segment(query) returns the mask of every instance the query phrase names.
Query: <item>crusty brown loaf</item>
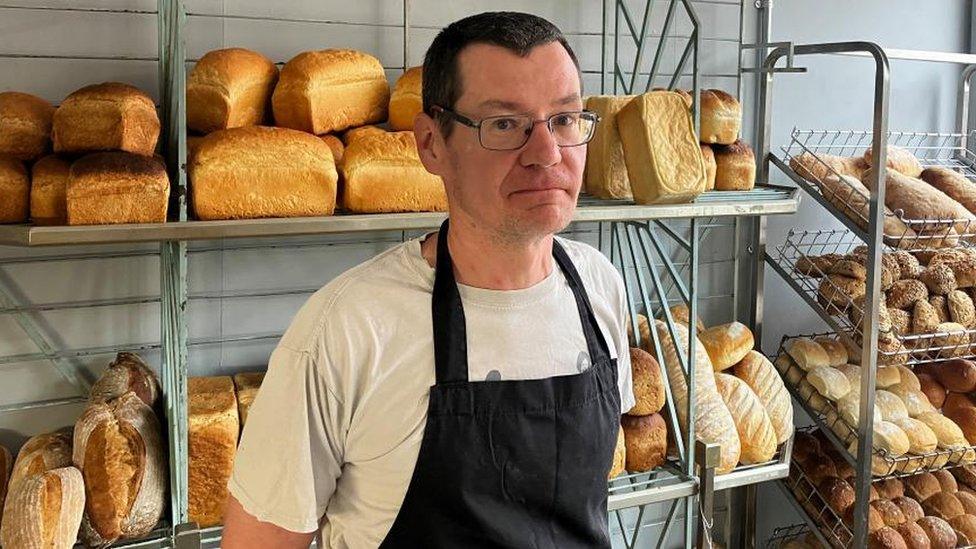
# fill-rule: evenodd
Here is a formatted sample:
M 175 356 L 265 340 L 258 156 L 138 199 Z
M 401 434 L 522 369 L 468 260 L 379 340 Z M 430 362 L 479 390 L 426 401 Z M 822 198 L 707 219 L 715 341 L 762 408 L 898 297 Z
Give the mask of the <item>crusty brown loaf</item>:
M 62 102 L 54 113 L 52 135 L 54 152 L 74 153 L 119 150 L 150 157 L 155 150 L 160 132 L 160 123 L 153 101 L 147 94 L 135 87 L 124 83 L 109 82 L 84 87 L 72 93 Z
M 624 432 L 626 449 L 625 451 L 626 469 L 631 472 L 640 472 L 649 471 L 664 463 L 667 446 L 667 430 L 665 421 L 658 413 L 645 416 L 633 416 L 625 415 L 621 417 L 621 424 Z
M 695 137 L 692 118 L 681 97 L 674 92 L 649 92 L 636 97 L 625 105 L 617 114 L 618 129 L 623 147 L 628 176 L 635 201 L 640 204 L 681 203 L 690 201 L 704 191 L 706 180 L 705 166 L 698 141 Z
M 921 386 L 920 390 L 923 392 L 933 406 L 937 408 L 942 408 L 944 402 L 947 394 L 945 388 L 931 375 L 922 373 L 917 376 Z
M 633 382 L 633 391 L 636 401 L 634 407 L 626 413 L 630 415 L 639 416 L 647 415 L 659 412 L 665 403 L 665 394 L 662 376 L 659 364 L 653 356 L 642 349 L 631 347 L 630 352 Z
M 21 223 L 27 221 L 29 213 L 29 204 L 30 186 L 28 173 L 26 168 L 22 162 L 10 157 L 0 156 L 0 223 Z
M 970 492 L 960 490 L 955 493 L 957 498 L 963 506 L 967 514 L 976 515 L 976 495 Z
M 86 508 L 81 530 L 82 539 L 89 545 L 104 545 L 119 539 L 136 537 L 148 533 L 157 523 L 165 510 L 168 469 L 164 458 L 159 424 L 153 412 L 135 393 L 130 392 L 110 402 L 90 405 L 78 420 L 74 431 L 73 462 L 81 471 L 85 480 Z
M 714 151 L 711 146 L 701 142 L 700 146 L 705 167 L 706 173 L 706 180 L 705 191 L 715 189 L 717 173 L 717 165 Z
M 976 214 L 971 213 L 967 209 L 944 193 L 922 181 L 893 170 L 887 170 L 885 182 L 886 188 L 885 205 L 892 210 L 903 210 L 905 219 L 920 220 L 961 220 L 956 223 L 956 231 L 966 231 L 969 223 L 976 221 Z M 869 169 L 861 179 L 868 186 L 873 173 Z M 916 226 L 938 229 L 940 225 L 920 223 Z
M 715 190 L 750 190 L 755 186 L 756 170 L 755 156 L 751 147 L 741 139 L 729 145 L 714 145 L 713 149 L 716 165 Z
M 72 462 L 72 428 L 66 428 L 54 432 L 37 435 L 31 438 L 23 445 L 18 453 L 10 474 L 8 486 L 8 491 L 12 494 L 17 484 L 33 476 L 49 470 L 70 466 Z
M 751 351 L 733 369 L 733 374 L 749 385 L 759 398 L 765 408 L 776 434 L 777 444 L 782 444 L 793 435 L 793 409 L 789 394 L 774 367 L 765 356 L 756 351 Z
M 755 343 L 753 335 L 747 326 L 737 321 L 725 324 L 714 326 L 698 334 L 698 336 L 708 353 L 715 371 L 722 371 L 733 366 L 745 357 L 753 348 Z
M 922 167 L 918 160 L 911 151 L 900 147 L 889 145 L 886 151 L 886 165 L 889 169 L 894 170 L 909 177 L 916 178 L 922 173 Z M 873 159 L 873 149 L 869 146 L 865 151 L 863 155 L 864 162 L 870 167 Z
M 699 107 L 701 111 L 700 122 L 700 141 L 704 143 L 730 145 L 738 139 L 741 123 L 742 114 L 740 102 L 731 95 L 721 90 L 715 89 L 707 89 L 700 92 Z
M 949 523 L 959 536 L 960 535 L 964 536 L 971 542 L 976 539 L 976 517 L 971 514 L 963 514 L 949 519 Z
M 70 170 L 66 196 L 68 225 L 80 225 L 134 223 L 158 223 L 165 222 L 170 188 L 169 181 L 164 166 L 154 158 L 122 152 L 105 152 L 90 154 L 74 162 Z
M 204 220 L 332 215 L 335 208 L 338 176 L 330 148 L 322 140 L 303 132 L 281 128 L 254 126 L 217 131 L 207 136 L 200 145 L 189 168 L 193 206 L 198 218 Z
M 931 549 L 951 549 L 955 547 L 957 542 L 957 536 L 949 523 L 939 517 L 929 516 L 925 516 L 916 522 L 925 532 L 931 544 Z
M 970 445 L 976 445 L 976 409 L 972 408 L 957 408 L 943 412 L 945 416 L 958 426 L 962 431 L 964 436 Z
M 264 371 L 254 373 L 242 373 L 234 375 L 233 377 L 237 398 L 239 419 L 242 429 L 246 422 L 247 416 L 250 408 L 257 394 L 265 375 Z
M 924 512 L 921 506 L 916 499 L 908 496 L 897 496 L 890 499 L 896 504 L 902 512 L 908 522 L 914 522 L 924 516 Z
M 809 152 L 804 152 L 799 155 L 791 157 L 789 165 L 798 175 L 810 182 L 818 184 L 823 181 L 829 176 L 850 176 L 859 179 L 863 172 L 867 167 L 864 163 L 862 157 L 846 157 L 820 153 L 816 155 Z
M 366 53 L 345 49 L 328 49 L 300 53 L 285 64 L 273 93 L 272 100 L 275 121 L 278 126 L 309 132 L 318 135 L 383 121 L 387 118 L 390 90 L 383 68 L 378 59 Z
M 845 511 L 854 503 L 855 495 L 853 488 L 844 480 L 838 477 L 827 477 L 821 481 L 817 487 L 817 491 L 827 504 L 838 516 L 842 516 Z
M 820 183 L 821 192 L 825 198 L 858 226 L 864 230 L 868 227 L 870 193 L 863 183 L 851 176 L 835 176 L 831 175 L 823 179 Z M 891 209 L 886 206 L 883 217 L 883 232 L 887 238 L 896 240 L 896 244 L 900 246 L 913 243 L 917 235 L 913 228 L 909 227 L 892 213 Z M 930 239 L 921 244 L 936 245 Z
M 75 545 L 85 506 L 85 490 L 81 473 L 76 467 L 68 466 L 42 472 L 24 480 L 12 491 L 4 509 L 5 519 L 0 527 L 0 542 L 5 547 L 31 549 L 37 548 L 70 549 Z
M 218 130 L 243 126 L 260 125 L 266 121 L 272 92 L 278 77 L 278 69 L 272 61 L 258 52 L 242 48 L 227 48 L 208 52 L 196 63 L 188 76 L 186 94 L 187 126 L 192 130 L 205 134 Z
M 944 193 L 951 198 L 961 204 L 969 211 L 976 212 L 976 184 L 971 181 L 961 174 L 951 169 L 939 166 L 933 166 L 922 171 L 919 178 Z
M 889 526 L 886 526 L 871 533 L 868 539 L 867 549 L 907 549 L 907 545 L 901 535 L 896 529 Z
M 796 271 L 802 275 L 817 278 L 824 276 L 836 262 L 842 259 L 842 255 L 835 253 L 829 253 L 817 256 L 813 255 L 802 255 L 796 260 L 795 267 Z
M 930 371 L 946 390 L 961 393 L 967 393 L 976 390 L 976 363 L 970 360 L 958 358 L 948 360 L 935 364 L 930 367 Z
M 602 199 L 629 199 L 633 197 L 624 156 L 624 151 L 617 122 L 617 114 L 634 96 L 627 95 L 623 96 L 602 95 L 588 97 L 586 101 L 586 109 L 597 113 L 601 118 L 594 131 L 593 137 L 587 146 L 587 155 L 584 176 L 584 184 L 587 193 Z
M 99 379 L 92 387 L 89 400 L 94 403 L 103 403 L 121 396 L 130 391 L 134 392 L 149 408 L 154 406 L 160 393 L 159 381 L 154 373 L 138 354 L 130 352 L 120 352 Z
M 67 209 L 66 196 L 71 162 L 64 158 L 57 155 L 48 155 L 35 162 L 31 169 L 30 200 L 30 217 L 32 222 L 37 225 L 63 225 L 67 223 Z
M 872 484 L 876 489 L 881 499 L 891 500 L 904 495 L 904 484 L 898 479 L 891 478 L 873 482 Z
M 33 162 L 50 150 L 50 138 L 54 108 L 50 103 L 43 99 L 26 93 L 10 91 L 0 93 L 0 155 L 8 156 L 24 162 Z
M 923 508 L 927 516 L 937 516 L 948 521 L 954 517 L 965 513 L 964 508 L 954 494 L 940 491 L 932 495 L 921 503 Z
M 921 503 L 933 495 L 941 491 L 941 485 L 936 477 L 930 473 L 926 472 L 906 477 L 902 479 L 906 495 Z
M 422 86 L 423 66 L 416 66 L 405 71 L 397 80 L 390 96 L 389 105 L 389 126 L 396 131 L 412 131 L 415 117 L 423 110 L 422 101 Z
M 624 431 L 621 425 L 618 430 L 618 434 L 612 462 L 610 470 L 608 474 L 608 480 L 620 475 L 625 471 L 626 459 L 626 445 Z
M 905 522 L 906 518 L 901 511 L 900 507 L 888 499 L 880 498 L 870 503 L 870 505 L 878 511 L 886 525 L 894 527 Z
M 948 470 L 942 469 L 931 472 L 939 482 L 943 492 L 955 494 L 958 490 L 958 485 L 953 475 Z
M 413 132 L 383 132 L 370 134 L 354 140 L 347 145 L 342 170 L 344 181 L 342 204 L 349 212 L 364 213 L 443 211 L 447 210 L 447 197 L 441 177 L 429 173 L 419 159 L 415 138 Z
M 917 524 L 913 521 L 908 521 L 896 527 L 897 532 L 901 535 L 907 549 L 930 549 L 930 542 L 924 530 Z
M 233 380 L 229 377 L 195 377 L 188 380 L 189 421 L 188 436 L 189 470 L 188 517 L 205 528 L 221 523 L 224 504 L 227 496 L 227 486 L 233 467 L 240 427 Z
M 745 382 L 734 376 L 717 371 L 715 375 L 716 386 L 735 422 L 741 445 L 740 462 L 747 464 L 760 463 L 771 460 L 775 453 L 777 445 L 776 433 L 761 400 Z

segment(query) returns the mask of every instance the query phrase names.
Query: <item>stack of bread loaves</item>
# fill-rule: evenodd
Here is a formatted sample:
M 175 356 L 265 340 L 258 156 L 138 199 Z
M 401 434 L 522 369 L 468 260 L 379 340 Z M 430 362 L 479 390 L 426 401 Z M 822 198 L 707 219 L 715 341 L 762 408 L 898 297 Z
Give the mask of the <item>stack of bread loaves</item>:
M 755 464 L 772 460 L 779 445 L 789 440 L 793 432 L 793 410 L 788 393 L 775 369 L 766 357 L 753 349 L 755 341 L 751 332 L 744 324 L 736 322 L 703 329 L 700 319 L 695 320 L 699 328 L 694 359 L 688 368 L 694 373 L 696 386 L 695 431 L 697 440 L 721 445 L 721 462 L 716 471 L 720 474 L 730 472 L 738 463 Z M 677 342 L 672 339 L 664 321 L 656 320 L 656 338 L 660 343 L 669 383 L 680 425 L 686 426 L 688 389 L 678 353 L 687 354 L 689 314 L 686 307 L 676 306 L 670 309 L 670 316 L 675 322 Z M 639 316 L 641 340 L 649 350 L 654 351 L 653 336 L 645 319 Z
M 258 53 L 238 47 L 208 52 L 194 67 L 187 82 L 188 128 L 206 137 L 189 136 L 188 145 L 192 199 L 195 215 L 203 220 L 273 217 L 321 216 L 333 214 L 338 202 L 347 211 L 358 213 L 446 210 L 446 196 L 441 179 L 428 173 L 421 164 L 412 132 L 413 120 L 421 108 L 421 66 L 405 71 L 391 93 L 382 65 L 374 56 L 345 48 L 303 52 L 288 61 L 279 72 L 272 61 Z M 363 127 L 371 128 L 372 139 L 355 147 L 350 134 Z M 371 125 L 388 119 L 393 133 Z M 345 130 L 345 144 L 335 135 Z M 260 126 L 273 120 L 274 126 Z
M 609 477 L 613 478 L 625 470 L 631 472 L 643 472 L 652 470 L 664 463 L 667 450 L 667 429 L 665 421 L 659 413 L 665 404 L 665 388 L 660 365 L 648 352 L 638 348 L 631 348 L 630 352 L 635 400 L 635 405 L 621 417 L 621 433 L 618 437 L 618 447 L 614 457 L 613 465 Z M 619 442 L 622 436 L 623 446 Z
M 56 109 L 44 100 L 28 94 L 13 92 L 0 93 L 0 223 L 25 222 L 29 219 L 40 225 L 70 224 L 75 225 L 158 222 L 165 222 L 169 192 L 169 181 L 161 161 L 153 156 L 160 131 L 160 124 L 152 99 L 142 91 L 127 84 L 110 82 L 85 87 L 70 94 Z

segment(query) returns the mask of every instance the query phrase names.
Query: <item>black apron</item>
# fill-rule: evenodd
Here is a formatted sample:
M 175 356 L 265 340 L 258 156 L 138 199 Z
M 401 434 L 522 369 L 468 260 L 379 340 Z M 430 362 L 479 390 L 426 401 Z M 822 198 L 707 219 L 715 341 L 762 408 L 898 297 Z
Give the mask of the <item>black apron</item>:
M 440 228 L 432 303 L 436 382 L 431 388 L 425 430 L 413 476 L 397 516 L 381 548 L 575 548 L 610 547 L 607 504 L 607 480 L 619 429 L 620 406 L 616 366 L 598 325 L 578 273 L 562 247 L 554 240 L 552 254 L 568 280 L 576 301 L 592 366 L 578 374 L 531 380 L 468 381 L 467 348 L 464 314 L 447 244 L 447 220 Z

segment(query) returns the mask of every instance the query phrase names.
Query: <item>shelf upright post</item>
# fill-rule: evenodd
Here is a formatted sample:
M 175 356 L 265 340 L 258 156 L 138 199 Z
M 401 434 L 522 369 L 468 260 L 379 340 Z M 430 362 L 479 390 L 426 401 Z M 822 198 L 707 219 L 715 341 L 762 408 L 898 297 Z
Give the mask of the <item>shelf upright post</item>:
M 175 528 L 188 521 L 187 364 L 188 360 L 187 337 L 187 250 L 185 241 L 165 241 L 160 244 L 161 298 L 161 344 L 163 396 L 167 424 L 170 470 L 171 525 Z M 187 221 L 186 134 L 185 70 L 185 10 L 182 0 L 157 0 L 160 98 L 163 150 L 171 183 L 170 221 Z

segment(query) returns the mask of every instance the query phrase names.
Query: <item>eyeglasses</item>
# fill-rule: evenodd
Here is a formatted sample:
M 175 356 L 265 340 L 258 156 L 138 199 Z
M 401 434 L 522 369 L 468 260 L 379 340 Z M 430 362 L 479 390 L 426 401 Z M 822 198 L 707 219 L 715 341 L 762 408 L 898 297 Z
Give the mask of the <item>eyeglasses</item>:
M 466 126 L 478 129 L 480 145 L 486 149 L 500 151 L 520 149 L 527 142 L 536 124 L 545 122 L 549 131 L 553 136 L 558 146 L 563 147 L 579 146 L 588 142 L 592 139 L 596 125 L 601 119 L 596 113 L 589 111 L 576 111 L 556 113 L 543 120 L 535 120 L 531 116 L 514 114 L 488 117 L 476 122 L 452 110 L 434 105 L 431 110 L 441 113 Z

